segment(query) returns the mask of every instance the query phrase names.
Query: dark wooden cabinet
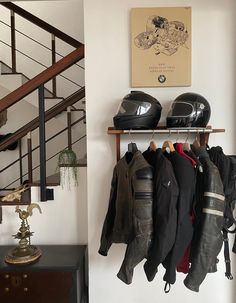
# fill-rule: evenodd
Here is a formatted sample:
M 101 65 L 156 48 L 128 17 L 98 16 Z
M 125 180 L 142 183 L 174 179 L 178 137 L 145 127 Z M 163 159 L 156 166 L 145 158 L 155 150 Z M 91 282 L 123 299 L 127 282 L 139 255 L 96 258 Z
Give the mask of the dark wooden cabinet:
M 0 302 L 9 303 L 81 303 L 82 297 L 86 289 L 84 275 L 86 246 L 74 245 L 65 246 L 63 245 L 55 246 L 39 246 L 43 253 L 39 261 L 34 264 L 25 266 L 21 265 L 9 265 L 4 262 L 4 258 L 10 246 L 0 246 Z

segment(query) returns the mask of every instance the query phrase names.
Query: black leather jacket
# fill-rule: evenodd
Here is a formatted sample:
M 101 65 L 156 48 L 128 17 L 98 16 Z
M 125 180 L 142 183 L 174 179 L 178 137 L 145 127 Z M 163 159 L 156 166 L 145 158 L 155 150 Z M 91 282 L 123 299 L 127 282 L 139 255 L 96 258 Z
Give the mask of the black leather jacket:
M 198 172 L 196 194 L 196 219 L 191 251 L 191 267 L 187 276 L 184 281 L 185 286 L 191 290 L 198 292 L 200 285 L 206 277 L 207 273 L 216 271 L 217 256 L 222 248 L 223 241 L 222 230 L 224 222 L 224 218 L 225 200 L 222 182 L 217 167 L 212 163 L 206 150 L 202 147 L 194 151 L 202 164 L 203 168 L 203 173 Z
M 150 247 L 147 260 L 144 265 L 144 269 L 148 280 L 152 281 L 157 273 L 158 267 L 166 258 L 172 249 L 176 239 L 177 217 L 177 205 L 179 193 L 179 189 L 171 162 L 165 157 L 161 149 L 160 148 L 155 151 L 149 149 L 143 153 L 144 156 L 148 163 L 152 165 L 154 169 L 154 186 L 153 209 L 153 237 L 151 247 Z
M 104 222 L 101 239 L 101 244 L 99 250 L 99 254 L 106 256 L 112 243 L 126 243 L 127 247 L 125 257 L 117 277 L 127 284 L 131 284 L 132 280 L 134 267 L 145 258 L 147 257 L 148 250 L 150 245 L 153 228 L 152 215 L 153 189 L 153 169 L 147 162 L 139 150 L 134 154 L 128 153 L 121 159 L 118 162 L 114 169 L 111 188 L 109 205 L 106 217 Z

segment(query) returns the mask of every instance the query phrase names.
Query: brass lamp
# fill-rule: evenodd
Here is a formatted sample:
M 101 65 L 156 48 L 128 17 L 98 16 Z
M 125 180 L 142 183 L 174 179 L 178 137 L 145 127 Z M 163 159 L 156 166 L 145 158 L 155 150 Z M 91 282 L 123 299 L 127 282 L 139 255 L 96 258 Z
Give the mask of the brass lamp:
M 33 212 L 31 211 L 35 208 L 36 208 L 38 209 L 40 213 L 42 213 L 39 205 L 35 203 L 31 203 L 27 208 L 27 210 L 23 210 L 19 209 L 19 206 L 16 206 L 16 212 L 19 214 L 19 218 L 21 219 L 21 225 L 17 234 L 13 235 L 14 239 L 19 239 L 19 245 L 16 247 L 9 250 L 7 255 L 5 258 L 5 262 L 11 264 L 28 264 L 34 262 L 40 257 L 42 253 L 40 249 L 35 246 L 31 246 L 31 237 L 34 233 L 30 231 L 30 228 L 27 220 L 29 216 L 32 216 Z

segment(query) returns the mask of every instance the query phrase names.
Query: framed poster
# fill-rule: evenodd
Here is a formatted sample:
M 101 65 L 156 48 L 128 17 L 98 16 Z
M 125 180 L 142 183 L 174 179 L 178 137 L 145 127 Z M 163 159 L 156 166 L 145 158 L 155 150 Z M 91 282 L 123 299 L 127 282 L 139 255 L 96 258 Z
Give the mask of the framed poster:
M 133 8 L 131 11 L 131 46 L 132 60 L 131 87 L 160 87 L 183 86 L 191 86 L 191 7 L 161 7 L 159 8 Z

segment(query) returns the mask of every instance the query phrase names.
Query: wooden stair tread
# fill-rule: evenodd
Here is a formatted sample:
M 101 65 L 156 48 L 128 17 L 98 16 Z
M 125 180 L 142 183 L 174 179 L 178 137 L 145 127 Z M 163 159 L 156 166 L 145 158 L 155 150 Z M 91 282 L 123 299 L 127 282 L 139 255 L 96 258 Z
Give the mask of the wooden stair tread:
M 54 173 L 56 174 L 51 175 L 46 178 L 46 186 L 59 186 L 60 184 L 60 174 L 58 173 Z M 38 181 L 34 181 L 29 185 L 32 186 L 40 186 L 40 180 L 36 180 Z
M 62 164 L 58 166 L 60 167 L 87 167 L 87 163 L 85 162 L 81 163 L 74 164 L 73 165 L 71 164 Z
M 6 206 L 23 205 L 29 205 L 31 202 L 31 195 L 30 190 L 27 190 L 21 194 L 21 200 L 16 199 L 12 201 L 4 201 L 4 202 L 0 200 L 0 206 Z
M 77 163 L 72 165 L 73 164 L 60 164 L 59 167 L 87 167 L 87 158 L 85 155 L 84 157 L 77 160 Z

